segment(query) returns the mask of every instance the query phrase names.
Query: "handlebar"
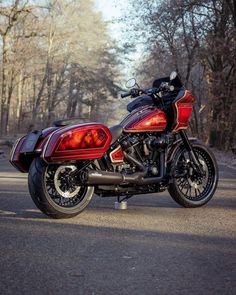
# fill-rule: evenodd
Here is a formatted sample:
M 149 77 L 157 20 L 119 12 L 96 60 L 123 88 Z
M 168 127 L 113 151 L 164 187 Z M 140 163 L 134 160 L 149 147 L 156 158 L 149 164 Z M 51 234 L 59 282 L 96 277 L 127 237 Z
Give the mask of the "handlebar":
M 144 90 L 136 88 L 132 88 L 131 90 L 122 94 L 121 93 L 121 98 L 124 98 L 129 96 L 136 97 L 141 94 L 144 93 L 145 93 Z
M 144 89 L 146 90 L 134 88 L 129 91 L 121 94 L 121 98 L 124 98 L 129 96 L 136 97 L 142 94 L 145 94 L 150 95 L 155 94 L 157 89 L 155 88 L 154 88 Z
M 164 82 L 158 87 L 160 88 L 151 88 L 143 90 L 144 89 L 138 89 L 134 88 L 127 92 L 121 94 L 121 98 L 124 98 L 130 96 L 135 97 L 142 94 L 153 95 L 157 95 L 160 91 L 165 93 L 166 92 L 173 91 L 174 89 L 174 87 L 169 85 L 169 83 Z
M 127 92 L 121 94 L 121 98 L 123 98 L 127 97 L 131 95 L 131 91 Z

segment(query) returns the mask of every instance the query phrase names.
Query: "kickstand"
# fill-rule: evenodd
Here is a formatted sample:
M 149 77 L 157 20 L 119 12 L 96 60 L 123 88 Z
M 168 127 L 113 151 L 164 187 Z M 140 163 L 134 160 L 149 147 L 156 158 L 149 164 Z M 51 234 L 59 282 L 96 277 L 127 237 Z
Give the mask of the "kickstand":
M 126 210 L 127 208 L 127 200 L 133 196 L 131 195 L 127 196 L 126 196 L 122 198 L 121 199 L 119 195 L 117 198 L 117 201 L 115 203 L 115 209 L 118 210 Z

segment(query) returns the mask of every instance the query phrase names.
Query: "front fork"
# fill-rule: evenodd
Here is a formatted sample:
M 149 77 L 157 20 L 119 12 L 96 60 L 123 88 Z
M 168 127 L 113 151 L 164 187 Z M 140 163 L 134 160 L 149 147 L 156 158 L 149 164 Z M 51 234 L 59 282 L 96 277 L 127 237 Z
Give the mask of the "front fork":
M 191 144 L 185 131 L 184 130 L 180 130 L 179 133 L 186 149 L 188 151 L 189 155 L 192 160 L 194 164 L 194 165 L 198 171 L 199 172 L 202 174 L 204 173 L 203 167 L 198 158 Z

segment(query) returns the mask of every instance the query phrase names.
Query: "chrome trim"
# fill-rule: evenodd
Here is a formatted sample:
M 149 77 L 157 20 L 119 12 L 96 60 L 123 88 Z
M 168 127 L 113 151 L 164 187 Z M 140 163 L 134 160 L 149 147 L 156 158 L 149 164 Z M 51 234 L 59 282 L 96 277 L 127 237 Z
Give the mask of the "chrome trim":
M 119 149 L 123 150 L 122 149 L 120 145 L 118 145 L 118 147 L 113 150 L 109 155 L 110 158 L 112 163 L 121 163 L 125 161 L 121 160 L 114 160 L 112 157 L 113 153 L 114 153 Z
M 42 152 L 42 150 L 40 147 L 39 149 L 35 149 L 35 152 L 39 152 L 37 153 Z
M 161 132 L 165 130 L 165 128 L 163 129 L 158 129 L 152 130 L 154 129 L 150 130 L 149 129 L 141 130 L 134 130 L 124 129 L 123 131 L 126 133 L 138 133 L 153 132 Z

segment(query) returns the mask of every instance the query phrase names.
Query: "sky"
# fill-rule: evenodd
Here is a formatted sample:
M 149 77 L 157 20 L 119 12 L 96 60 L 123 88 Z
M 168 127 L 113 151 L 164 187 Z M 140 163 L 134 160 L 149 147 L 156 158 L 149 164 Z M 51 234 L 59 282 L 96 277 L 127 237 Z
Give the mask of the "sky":
M 128 36 L 128 34 L 124 34 L 123 32 L 126 28 L 124 24 L 121 23 L 123 22 L 118 22 L 118 19 L 124 15 L 124 11 L 128 8 L 129 2 L 128 0 L 96 0 L 95 3 L 95 8 L 102 12 L 102 13 L 104 20 L 109 22 L 109 32 L 112 38 L 113 38 L 118 42 L 122 40 L 123 43 Z M 140 49 L 139 51 L 137 47 L 137 52 L 132 54 L 132 56 L 128 57 L 133 59 L 133 62 L 125 63 L 124 67 L 126 67 L 121 71 L 124 75 L 124 80 L 126 80 L 134 76 L 134 74 L 135 61 L 140 59 L 140 53 L 141 55 Z
M 95 2 L 97 7 L 103 12 L 105 18 L 109 20 L 110 19 L 115 16 L 119 16 L 121 13 L 121 11 L 122 7 L 126 6 L 127 1 L 121 0 L 96 0 Z
M 102 13 L 104 20 L 108 21 L 109 23 L 109 31 L 112 37 L 116 39 L 117 41 L 121 40 L 122 36 L 122 28 L 125 29 L 124 25 L 120 22 L 118 22 L 118 19 L 124 15 L 124 11 L 127 9 L 128 5 L 128 0 L 95 0 L 95 8 L 102 12 Z

